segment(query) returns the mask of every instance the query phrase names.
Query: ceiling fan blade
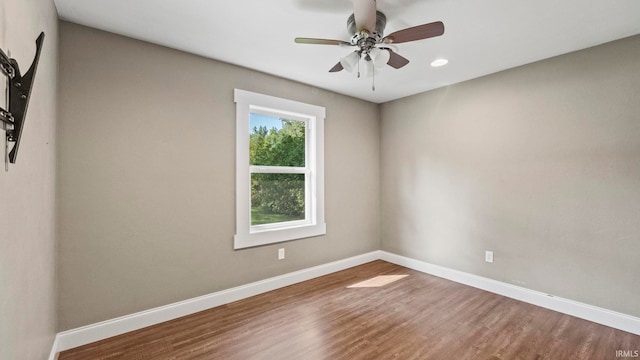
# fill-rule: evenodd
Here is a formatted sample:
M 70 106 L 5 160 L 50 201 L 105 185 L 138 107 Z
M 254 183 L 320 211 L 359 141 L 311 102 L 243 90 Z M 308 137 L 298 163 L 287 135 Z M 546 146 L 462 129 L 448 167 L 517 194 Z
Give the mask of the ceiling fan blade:
M 398 54 L 394 52 L 390 49 L 389 48 L 385 48 L 389 53 L 390 57 L 387 63 L 390 66 L 396 69 L 402 68 L 403 67 L 409 63 L 409 60 Z
M 439 36 L 444 33 L 444 25 L 441 21 L 425 24 L 397 31 L 383 38 L 382 43 L 392 43 L 394 44 L 419 40 Z
M 343 67 L 341 63 L 342 62 L 338 62 L 335 66 L 330 69 L 329 72 L 338 72 L 344 69 L 343 68 Z
M 353 0 L 354 15 L 355 19 L 357 33 L 363 30 L 367 30 L 370 34 L 374 32 L 376 28 L 376 0 Z
M 339 40 L 324 39 L 310 38 L 301 38 L 297 37 L 299 38 L 295 38 L 295 42 L 301 44 L 309 44 L 330 45 L 350 46 L 352 45 L 351 43 Z

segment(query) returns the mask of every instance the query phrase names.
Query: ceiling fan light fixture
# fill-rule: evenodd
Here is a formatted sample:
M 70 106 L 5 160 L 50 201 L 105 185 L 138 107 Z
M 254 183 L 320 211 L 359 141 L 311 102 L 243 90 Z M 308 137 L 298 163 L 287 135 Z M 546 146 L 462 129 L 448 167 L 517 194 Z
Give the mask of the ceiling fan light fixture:
M 378 48 L 372 48 L 369 54 L 373 61 L 376 69 L 381 69 L 386 65 L 390 58 L 390 54 L 389 51 L 380 49 Z
M 440 67 L 448 64 L 448 59 L 443 58 L 439 58 L 439 59 L 434 60 L 429 64 L 433 67 Z
M 352 72 L 358 63 L 360 59 L 360 54 L 356 51 L 354 51 L 340 60 L 340 62 L 344 69 L 348 71 L 348 72 Z

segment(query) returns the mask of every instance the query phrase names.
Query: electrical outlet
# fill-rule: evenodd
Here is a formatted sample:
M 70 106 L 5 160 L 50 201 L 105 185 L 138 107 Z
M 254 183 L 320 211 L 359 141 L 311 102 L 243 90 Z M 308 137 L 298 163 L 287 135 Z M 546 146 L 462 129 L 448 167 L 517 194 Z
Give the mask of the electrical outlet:
M 284 248 L 280 248 L 279 250 L 278 248 L 278 260 L 286 259 L 285 258 L 285 250 Z
M 493 263 L 493 251 L 485 251 L 485 261 L 489 263 Z

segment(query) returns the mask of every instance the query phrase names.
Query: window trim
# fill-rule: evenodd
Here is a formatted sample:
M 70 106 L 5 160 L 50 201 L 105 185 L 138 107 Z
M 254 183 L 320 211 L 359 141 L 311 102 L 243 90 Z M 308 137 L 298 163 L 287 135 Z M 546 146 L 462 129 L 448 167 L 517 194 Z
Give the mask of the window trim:
M 318 106 L 238 89 L 234 89 L 234 101 L 236 105 L 236 233 L 234 237 L 234 249 L 239 249 L 322 235 L 326 234 L 326 226 L 324 216 L 324 132 L 325 108 Z M 305 215 L 305 220 L 298 220 L 273 224 L 251 225 L 251 168 L 259 172 L 263 170 L 267 171 L 270 166 L 251 166 L 249 160 L 249 127 L 250 113 L 256 111 L 262 114 L 289 117 L 293 120 L 305 121 L 307 139 L 305 168 L 301 168 L 305 174 L 305 183 L 310 180 L 310 189 L 309 200 L 305 205 L 309 211 Z

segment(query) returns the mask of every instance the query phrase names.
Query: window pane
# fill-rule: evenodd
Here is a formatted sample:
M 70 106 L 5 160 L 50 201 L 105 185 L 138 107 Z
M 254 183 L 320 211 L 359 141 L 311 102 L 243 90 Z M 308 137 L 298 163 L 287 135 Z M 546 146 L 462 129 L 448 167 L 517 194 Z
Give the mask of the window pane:
M 290 221 L 301 220 L 305 219 L 305 174 L 275 174 L 255 173 L 251 175 L 251 225 L 257 225 Z
M 249 143 L 250 149 L 250 165 L 276 166 L 305 167 L 305 122 L 294 120 L 288 120 L 262 114 L 250 113 L 250 139 Z

